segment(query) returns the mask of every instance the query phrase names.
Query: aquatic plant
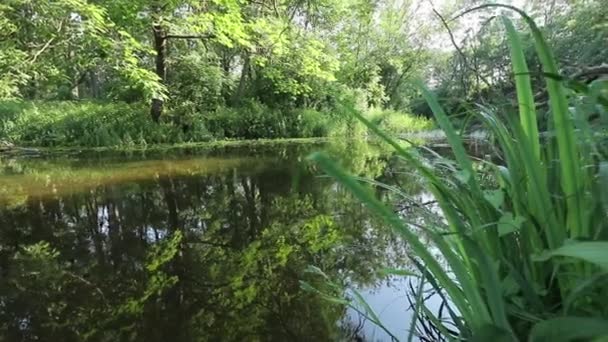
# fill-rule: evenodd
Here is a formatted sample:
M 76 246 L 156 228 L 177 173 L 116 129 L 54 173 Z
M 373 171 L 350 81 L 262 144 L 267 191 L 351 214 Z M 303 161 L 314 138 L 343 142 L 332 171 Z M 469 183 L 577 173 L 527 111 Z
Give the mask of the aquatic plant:
M 449 323 L 417 299 L 416 314 L 429 318 L 446 339 L 558 341 L 589 339 L 608 335 L 608 272 L 608 162 L 601 143 L 602 135 L 596 134 L 587 121 L 589 115 L 598 112 L 606 119 L 606 101 L 599 82 L 589 86 L 568 82 L 558 75 L 557 64 L 547 43 L 533 20 L 524 12 L 514 7 L 502 5 L 483 5 L 475 9 L 496 6 L 507 8 L 520 14 L 531 30 L 547 85 L 552 130 L 546 136 L 538 133 L 536 108 L 528 70 L 517 31 L 509 19 L 502 17 L 508 37 L 517 92 L 519 115 L 500 115 L 497 109 L 480 106 L 478 115 L 499 145 L 499 154 L 495 161 L 473 159 L 467 154 L 463 141 L 433 94 L 423 84 L 419 85 L 453 151 L 454 161 L 436 156 L 434 160 L 422 157 L 414 148 L 405 148 L 367 119 L 353 112 L 366 126 L 394 148 L 397 154 L 417 169 L 440 207 L 445 223 L 425 225 L 423 234 L 430 238 L 439 255 L 421 241 L 418 225 L 407 217 L 401 217 L 374 197 L 356 178 L 348 174 L 324 154 L 314 154 L 311 158 L 349 189 L 406 240 L 411 250 L 411 258 L 421 280 L 443 297 Z M 493 182 L 481 182 L 490 176 Z

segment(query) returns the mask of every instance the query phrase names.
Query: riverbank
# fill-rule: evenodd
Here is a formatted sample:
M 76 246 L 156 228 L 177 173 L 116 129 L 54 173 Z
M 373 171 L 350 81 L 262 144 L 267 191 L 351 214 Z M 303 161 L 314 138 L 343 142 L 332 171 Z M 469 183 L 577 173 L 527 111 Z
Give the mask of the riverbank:
M 0 149 L 0 155 L 35 155 L 33 154 L 46 155 L 57 154 L 61 155 L 65 154 L 94 153 L 104 152 L 117 153 L 126 152 L 130 153 L 141 152 L 164 152 L 174 150 L 186 150 L 190 149 L 199 151 L 203 151 L 221 148 L 242 147 L 247 146 L 254 147 L 301 144 L 304 145 L 327 143 L 334 138 L 322 137 L 320 138 L 296 138 L 274 139 L 231 140 L 220 140 L 204 142 L 189 142 L 170 144 L 158 144 L 146 146 L 116 146 L 94 147 L 21 147 L 15 146 L 8 148 Z

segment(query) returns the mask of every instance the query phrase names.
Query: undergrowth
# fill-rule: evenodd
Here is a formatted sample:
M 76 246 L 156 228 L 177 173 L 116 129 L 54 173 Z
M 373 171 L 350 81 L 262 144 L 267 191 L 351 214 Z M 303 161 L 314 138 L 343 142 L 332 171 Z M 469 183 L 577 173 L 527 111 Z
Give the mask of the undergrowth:
M 237 107 L 220 107 L 204 113 L 184 113 L 178 114 L 168 111 L 160 123 L 155 123 L 150 119 L 147 104 L 105 103 L 81 101 L 75 102 L 48 102 L 0 101 L 0 140 L 9 142 L 19 146 L 51 147 L 145 147 L 150 145 L 183 143 L 227 139 L 261 139 L 331 137 L 341 136 L 362 137 L 368 133 L 365 127 L 348 113 L 352 108 L 345 106 L 337 106 L 333 110 L 295 109 L 273 109 L 254 101 L 248 101 Z M 429 120 L 389 110 L 368 110 L 364 114 L 376 117 L 383 127 L 396 134 L 422 130 L 431 126 Z

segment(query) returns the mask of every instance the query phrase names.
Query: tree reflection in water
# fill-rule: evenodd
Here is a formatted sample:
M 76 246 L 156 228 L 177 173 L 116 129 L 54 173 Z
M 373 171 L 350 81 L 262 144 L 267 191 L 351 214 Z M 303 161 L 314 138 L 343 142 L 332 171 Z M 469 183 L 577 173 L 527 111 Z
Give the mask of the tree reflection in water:
M 288 145 L 250 149 L 227 149 L 205 152 L 196 156 L 140 158 L 97 158 L 46 160 L 4 160 L 0 188 L 3 197 L 0 209 L 0 315 L 2 340 L 95 341 L 133 340 L 150 341 L 332 340 L 349 339 L 358 333 L 357 324 L 345 318 L 346 309 L 301 289 L 300 279 L 323 286 L 317 278 L 304 271 L 310 265 L 315 265 L 344 285 L 373 286 L 384 280 L 377 269 L 404 261 L 404 246 L 344 190 L 327 178 L 320 178 L 315 167 L 302 162 L 310 151 L 323 147 L 343 161 L 354 173 L 386 182 L 393 178 L 390 172 L 393 161 L 379 148 L 362 144 L 342 143 L 322 146 Z M 412 194 L 421 190 L 401 172 L 401 184 L 408 184 Z M 391 195 L 379 192 L 387 201 Z

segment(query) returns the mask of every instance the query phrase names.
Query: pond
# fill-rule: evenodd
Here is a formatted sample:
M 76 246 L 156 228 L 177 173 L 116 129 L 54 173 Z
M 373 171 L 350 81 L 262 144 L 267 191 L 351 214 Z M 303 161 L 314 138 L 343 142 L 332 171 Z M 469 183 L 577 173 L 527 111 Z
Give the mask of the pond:
M 404 336 L 409 324 L 406 279 L 383 275 L 382 268 L 407 268 L 406 245 L 344 189 L 305 160 L 312 151 L 324 150 L 355 175 L 398 186 L 413 197 L 425 195 L 415 177 L 383 147 L 352 141 L 343 142 L 263 144 L 202 150 L 190 149 L 128 154 L 95 153 L 29 158 L 3 158 L 0 165 L 0 336 L 6 341 L 113 341 L 118 340 L 157 341 L 279 341 L 388 340 L 388 336 L 344 305 L 321 298 L 317 293 L 303 288 L 302 281 L 320 290 L 328 287 L 322 275 L 309 271 L 313 265 L 341 288 L 331 288 L 339 298 L 347 288 L 358 289 L 396 335 Z M 397 205 L 396 194 L 375 188 L 377 196 L 391 205 Z

